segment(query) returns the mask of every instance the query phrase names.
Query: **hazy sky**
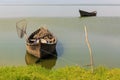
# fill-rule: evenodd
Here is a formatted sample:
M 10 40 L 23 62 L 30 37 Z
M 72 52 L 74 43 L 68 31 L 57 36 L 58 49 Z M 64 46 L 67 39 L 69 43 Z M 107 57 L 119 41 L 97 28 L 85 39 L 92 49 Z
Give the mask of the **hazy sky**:
M 43 4 L 120 4 L 120 0 L 0 0 L 0 3 L 6 3 L 4 4 L 13 3 L 29 3 L 32 4 L 30 3 L 34 4 L 32 3 Z
M 97 11 L 97 16 L 120 16 L 120 0 L 0 0 L 0 17 L 65 17 L 63 16 L 72 17 L 76 17 L 80 16 L 79 12 L 77 11 L 80 9 L 88 11 Z M 73 4 L 75 5 L 75 6 L 72 5 L 73 6 L 69 5 L 65 6 L 58 5 L 60 6 L 55 6 L 58 4 Z M 46 5 L 47 6 L 43 5 L 41 6 L 41 4 L 48 4 L 52 5 L 53 4 L 57 4 L 52 6 Z M 87 5 L 87 4 L 101 4 L 99 5 Z M 31 4 L 39 4 L 37 5 L 31 6 Z M 77 5 L 77 7 L 75 4 L 79 4 L 79 5 Z M 84 4 L 82 5 L 80 5 L 81 4 Z M 100 5 L 103 4 L 105 5 Z M 110 5 L 113 4 L 115 5 Z M 85 6 L 84 3 L 85 4 L 86 4 Z M 114 11 L 114 15 L 113 13 Z M 22 4 L 24 5 L 21 5 Z

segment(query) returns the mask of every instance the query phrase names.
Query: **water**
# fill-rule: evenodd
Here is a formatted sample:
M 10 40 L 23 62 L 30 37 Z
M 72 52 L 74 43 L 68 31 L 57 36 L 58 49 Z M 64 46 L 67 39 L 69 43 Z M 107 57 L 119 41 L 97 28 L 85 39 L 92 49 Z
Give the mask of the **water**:
M 110 16 L 119 17 L 120 15 L 120 11 L 118 10 L 120 7 L 120 5 L 118 4 L 62 4 L 64 5 L 60 4 L 38 4 L 40 3 L 36 4 L 27 4 L 23 3 L 25 4 L 0 4 L 0 17 L 3 18 L 7 18 L 18 17 L 16 18 L 23 17 L 76 17 L 80 16 L 79 11 L 79 9 L 84 10 L 89 12 L 96 11 L 97 11 L 97 16 Z M 114 15 L 113 13 L 114 11 Z
M 83 66 L 90 63 L 89 53 L 88 48 L 85 42 L 84 26 L 86 26 L 88 30 L 88 35 L 90 44 L 91 44 L 93 55 L 95 66 L 102 65 L 104 65 L 110 67 L 120 67 L 120 48 L 119 50 L 120 44 L 120 18 L 114 17 L 91 17 L 87 18 L 71 17 L 66 17 L 68 18 L 63 17 L 59 18 L 60 17 L 52 18 L 24 18 L 26 19 L 28 23 L 27 28 L 27 34 L 29 35 L 34 31 L 40 27 L 40 26 L 45 24 L 50 31 L 57 37 L 58 41 L 57 48 L 56 46 L 57 52 L 57 58 L 54 58 L 46 60 L 39 60 L 36 58 L 26 53 L 25 43 L 25 39 L 22 39 L 18 38 L 16 30 L 16 22 L 22 19 L 23 18 L 11 18 L 7 19 L 7 18 L 0 19 L 0 45 L 0 65 L 20 65 L 35 64 L 37 60 L 37 64 L 46 67 L 53 68 L 57 68 L 62 67 L 68 65 L 79 65 Z M 27 59 L 28 62 L 26 62 L 26 57 Z

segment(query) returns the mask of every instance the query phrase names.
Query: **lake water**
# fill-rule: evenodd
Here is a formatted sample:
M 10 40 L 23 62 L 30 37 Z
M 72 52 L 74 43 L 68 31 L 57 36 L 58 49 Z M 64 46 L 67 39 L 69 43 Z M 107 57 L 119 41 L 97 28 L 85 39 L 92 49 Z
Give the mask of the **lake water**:
M 88 48 L 85 42 L 85 38 L 84 27 L 85 25 L 87 27 L 89 40 L 90 44 L 91 44 L 94 61 L 95 66 L 102 65 L 104 65 L 108 67 L 120 67 L 120 18 L 114 17 L 90 17 L 86 18 L 72 17 L 52 17 L 50 18 L 24 18 L 26 19 L 28 23 L 27 28 L 27 34 L 29 35 L 34 31 L 40 27 L 42 25 L 47 25 L 47 28 L 57 37 L 58 41 L 56 48 L 57 50 L 57 58 L 54 58 L 46 60 L 40 60 L 36 63 L 39 65 L 46 66 L 52 68 L 57 68 L 62 67 L 68 65 L 78 65 L 83 66 L 90 63 L 89 52 Z M 20 39 L 17 34 L 16 29 L 16 22 L 22 19 L 22 18 L 4 18 L 0 20 L 0 65 L 22 65 L 33 64 L 35 63 L 37 59 L 34 57 L 26 53 L 25 40 L 26 39 Z M 27 63 L 26 61 L 27 59 Z

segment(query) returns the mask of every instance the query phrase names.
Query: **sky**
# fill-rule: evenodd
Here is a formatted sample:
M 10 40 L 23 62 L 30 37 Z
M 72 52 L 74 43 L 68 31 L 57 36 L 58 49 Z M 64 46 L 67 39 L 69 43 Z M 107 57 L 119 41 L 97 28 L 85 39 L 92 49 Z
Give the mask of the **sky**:
M 120 4 L 120 0 L 0 0 L 0 3 L 5 4 L 11 3 L 11 4 L 15 3 L 20 4 L 22 3 L 27 4 Z
M 0 0 L 0 18 L 3 17 L 76 17 L 80 16 L 79 12 L 77 11 L 80 9 L 88 11 L 97 11 L 97 16 L 120 16 L 120 0 Z M 66 6 L 61 5 L 61 4 L 65 4 Z M 85 3 L 87 5 L 84 5 Z M 91 4 L 93 5 L 88 5 Z M 81 5 L 82 3 L 83 5 Z M 114 11 L 114 15 L 113 13 Z M 36 5 L 37 4 L 39 5 Z M 43 5 L 44 4 L 46 5 Z M 70 4 L 72 5 L 69 5 Z M 94 5 L 95 4 L 97 5 Z M 111 5 L 112 4 L 114 5 Z M 51 5 L 53 6 L 50 6 Z M 57 6 L 58 5 L 60 6 Z

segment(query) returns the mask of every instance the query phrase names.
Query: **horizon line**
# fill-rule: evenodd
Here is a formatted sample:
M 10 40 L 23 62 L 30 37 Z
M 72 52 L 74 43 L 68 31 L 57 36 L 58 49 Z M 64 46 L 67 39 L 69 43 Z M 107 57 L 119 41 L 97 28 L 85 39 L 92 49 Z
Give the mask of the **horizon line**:
M 0 6 L 120 6 L 120 4 L 44 4 L 32 3 L 33 4 L 29 3 L 0 3 Z

